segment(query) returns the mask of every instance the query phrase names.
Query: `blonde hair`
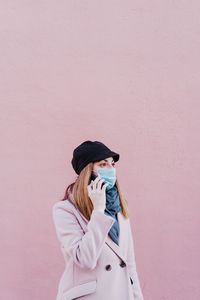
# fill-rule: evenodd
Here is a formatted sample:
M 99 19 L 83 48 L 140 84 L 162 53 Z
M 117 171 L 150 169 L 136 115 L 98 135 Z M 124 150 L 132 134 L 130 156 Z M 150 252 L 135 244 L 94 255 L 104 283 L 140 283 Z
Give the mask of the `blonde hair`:
M 88 195 L 88 191 L 87 186 L 90 184 L 91 180 L 91 176 L 94 162 L 91 162 L 81 171 L 76 181 L 69 185 L 68 186 L 66 190 L 65 195 L 61 200 L 65 200 L 69 198 L 70 193 L 72 193 L 72 197 L 74 201 L 74 203 L 77 208 L 87 220 L 91 220 L 90 219 L 93 209 L 93 204 L 91 200 Z M 121 212 L 125 218 L 129 218 L 130 213 L 129 212 L 128 202 L 127 201 L 122 194 L 119 186 L 118 179 L 116 179 L 116 185 L 119 195 L 120 202 L 121 208 Z

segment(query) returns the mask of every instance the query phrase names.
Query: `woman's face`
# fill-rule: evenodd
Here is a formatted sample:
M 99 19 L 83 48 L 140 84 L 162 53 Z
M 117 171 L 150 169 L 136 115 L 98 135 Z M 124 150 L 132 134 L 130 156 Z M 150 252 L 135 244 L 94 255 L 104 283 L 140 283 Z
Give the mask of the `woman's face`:
M 108 157 L 110 158 L 107 158 L 103 160 L 96 162 L 94 162 L 93 166 L 93 170 L 94 174 L 98 176 L 97 171 L 99 169 L 107 168 L 111 168 L 115 167 L 115 163 L 113 157 Z

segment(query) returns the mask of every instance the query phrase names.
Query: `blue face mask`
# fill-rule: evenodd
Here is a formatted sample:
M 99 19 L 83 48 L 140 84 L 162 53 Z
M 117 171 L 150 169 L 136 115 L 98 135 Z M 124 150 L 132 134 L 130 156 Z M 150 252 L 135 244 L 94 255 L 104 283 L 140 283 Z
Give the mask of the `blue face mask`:
M 106 169 L 99 169 L 98 168 L 97 173 L 103 180 L 104 178 L 104 183 L 109 183 L 109 184 L 106 188 L 106 190 L 108 190 L 112 188 L 115 184 L 116 180 L 116 169 L 114 168 L 108 168 L 110 169 L 104 168 Z

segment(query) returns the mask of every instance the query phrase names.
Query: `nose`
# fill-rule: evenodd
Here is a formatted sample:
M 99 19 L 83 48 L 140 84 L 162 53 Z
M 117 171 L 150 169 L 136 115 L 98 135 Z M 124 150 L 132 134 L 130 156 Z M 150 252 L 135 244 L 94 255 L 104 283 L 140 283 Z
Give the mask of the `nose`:
M 112 168 L 116 168 L 112 166 L 112 163 L 107 165 L 109 166 L 107 167 Z

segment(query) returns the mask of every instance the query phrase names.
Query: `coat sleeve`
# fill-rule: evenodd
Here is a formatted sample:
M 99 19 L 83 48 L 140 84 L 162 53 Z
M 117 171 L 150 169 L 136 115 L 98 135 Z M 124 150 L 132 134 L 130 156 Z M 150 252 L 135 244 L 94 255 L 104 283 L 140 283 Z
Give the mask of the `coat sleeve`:
M 62 203 L 56 202 L 53 206 L 52 212 L 57 236 L 61 244 L 64 248 L 65 253 L 69 255 L 78 266 L 82 268 L 93 269 L 95 268 L 97 261 L 102 249 L 108 233 L 110 229 L 115 221 L 111 216 L 106 215 L 102 212 L 95 210 L 92 211 L 91 217 L 87 225 L 87 230 L 85 233 L 83 230 L 71 207 L 67 205 Z
M 128 266 L 130 274 L 131 279 L 132 287 L 134 298 L 136 300 L 144 300 L 140 284 L 137 271 L 136 264 L 134 248 L 134 244 L 133 240 L 131 227 L 130 220 L 129 221 L 129 238 L 128 257 Z

